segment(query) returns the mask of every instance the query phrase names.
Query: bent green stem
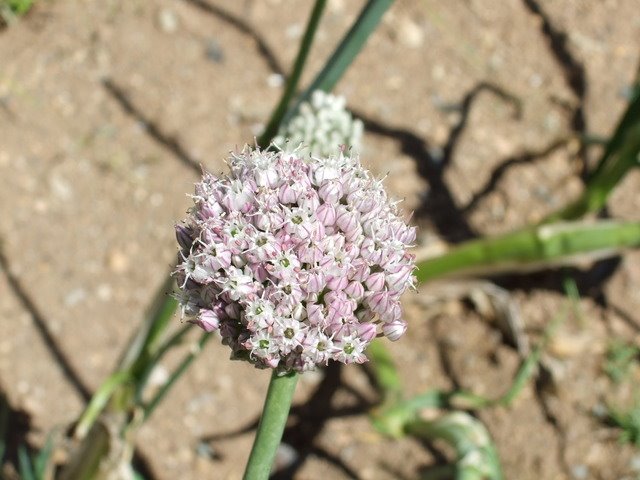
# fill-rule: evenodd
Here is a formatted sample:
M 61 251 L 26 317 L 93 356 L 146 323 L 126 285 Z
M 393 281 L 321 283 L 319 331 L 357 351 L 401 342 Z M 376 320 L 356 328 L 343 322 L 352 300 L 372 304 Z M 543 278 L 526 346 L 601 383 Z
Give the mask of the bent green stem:
M 313 39 L 315 35 L 321 17 L 326 4 L 326 0 L 316 0 L 315 4 L 308 22 L 292 72 L 289 78 L 280 102 L 274 111 L 268 124 L 258 141 L 258 145 L 262 148 L 267 148 L 273 138 L 277 133 L 291 100 L 295 93 L 307 59 Z
M 262 415 L 245 471 L 243 480 L 267 480 L 269 476 L 277 448 L 280 443 L 290 408 L 298 377 L 297 373 L 290 373 L 280 377 L 274 369 L 272 375 L 264 405 Z

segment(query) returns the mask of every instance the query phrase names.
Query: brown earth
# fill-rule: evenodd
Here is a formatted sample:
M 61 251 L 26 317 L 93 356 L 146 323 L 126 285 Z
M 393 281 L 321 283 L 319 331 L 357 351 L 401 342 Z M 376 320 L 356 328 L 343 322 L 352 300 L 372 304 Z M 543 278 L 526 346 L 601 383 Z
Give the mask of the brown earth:
M 78 417 L 85 399 L 110 372 L 169 269 L 175 253 L 172 224 L 183 216 L 200 165 L 218 172 L 228 151 L 254 138 L 280 96 L 279 74 L 290 69 L 311 5 L 306 1 L 122 0 L 40 0 L 26 18 L 0 32 L 0 242 L 3 251 L 0 281 L 0 382 L 12 405 L 31 415 L 30 441 L 40 446 L 51 429 L 63 430 Z M 581 192 L 581 171 L 597 157 L 597 147 L 583 151 L 575 138 L 584 134 L 607 137 L 621 112 L 639 59 L 640 17 L 637 0 L 507 0 L 503 2 L 397 1 L 337 89 L 368 126 L 361 158 L 378 175 L 388 174 L 386 185 L 420 224 L 422 244 L 430 248 L 478 235 L 508 231 L 541 218 Z M 607 404 L 629 404 L 638 375 L 616 387 L 602 372 L 606 347 L 613 338 L 640 341 L 640 254 L 635 253 L 574 272 L 580 289 L 579 311 L 563 323 L 544 357 L 542 371 L 511 407 L 478 412 L 496 441 L 507 479 L 631 479 L 640 477 L 640 452 L 617 442 L 617 433 L 593 415 Z M 228 360 L 227 348 L 212 343 L 139 434 L 137 444 L 157 479 L 240 478 L 253 436 L 246 428 L 259 414 L 268 379 L 264 372 Z M 301 460 L 295 479 L 342 478 L 378 479 L 415 478 L 420 470 L 441 460 L 441 449 L 427 449 L 412 440 L 390 441 L 375 433 L 365 413 L 375 394 L 361 368 L 338 369 L 303 377 L 287 436 Z M 422 297 L 430 292 L 427 284 L 404 302 L 411 327 L 405 339 L 391 346 L 409 395 L 435 388 L 465 387 L 489 396 L 504 392 L 520 361 L 517 351 L 505 342 L 497 329 L 465 301 L 449 300 L 425 313 Z M 512 292 L 532 343 L 566 304 L 559 271 L 497 280 Z M 349 26 L 363 2 L 330 1 L 303 81 L 309 81 Z M 613 218 L 640 219 L 640 173 L 629 174 L 608 204 Z

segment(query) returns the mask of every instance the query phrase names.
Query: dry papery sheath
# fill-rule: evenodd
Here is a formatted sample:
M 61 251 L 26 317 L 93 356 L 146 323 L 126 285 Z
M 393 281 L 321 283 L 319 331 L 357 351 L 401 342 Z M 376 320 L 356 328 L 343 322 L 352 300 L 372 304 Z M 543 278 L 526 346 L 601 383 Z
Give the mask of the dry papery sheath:
M 348 363 L 366 362 L 365 348 L 377 335 L 396 340 L 406 331 L 406 323 L 402 318 L 400 299 L 403 292 L 414 285 L 414 257 L 406 251 L 415 239 L 416 233 L 400 216 L 395 203 L 389 200 L 381 182 L 362 167 L 358 159 L 341 150 L 327 158 L 303 158 L 298 152 L 262 151 L 246 147 L 240 153 L 232 153 L 228 161 L 230 174 L 218 177 L 206 172 L 196 187 L 188 217 L 175 228 L 180 249 L 176 276 L 180 290 L 178 296 L 183 316 L 208 332 L 219 331 L 223 342 L 232 348 L 232 358 L 246 359 L 261 368 L 276 368 L 282 372 L 311 370 L 332 360 Z

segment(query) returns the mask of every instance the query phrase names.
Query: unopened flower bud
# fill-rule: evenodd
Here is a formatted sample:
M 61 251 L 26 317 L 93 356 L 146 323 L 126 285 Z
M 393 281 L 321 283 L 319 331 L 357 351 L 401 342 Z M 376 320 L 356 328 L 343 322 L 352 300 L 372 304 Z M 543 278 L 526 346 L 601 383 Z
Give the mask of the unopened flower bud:
M 197 316 L 192 322 L 200 327 L 207 332 L 211 332 L 217 330 L 220 324 L 220 312 L 215 312 L 212 310 L 204 310 L 204 309 L 199 312 Z
M 384 335 L 392 341 L 398 340 L 405 332 L 407 328 L 407 324 L 402 320 L 396 320 L 388 323 L 384 323 L 382 328 Z
M 315 213 L 315 217 L 325 226 L 330 226 L 335 224 L 336 220 L 336 211 L 334 205 L 324 203 L 317 209 Z
M 372 341 L 376 337 L 377 333 L 376 325 L 372 323 L 363 323 L 358 326 L 358 335 L 363 341 L 368 342 Z
M 363 297 L 365 292 L 364 287 L 361 282 L 356 281 L 352 281 L 345 287 L 344 291 L 349 297 L 357 301 L 361 300 Z
M 183 250 L 187 252 L 190 250 L 193 243 L 193 239 L 191 230 L 187 227 L 180 225 L 175 225 L 176 234 L 176 238 L 180 246 Z
M 321 199 L 327 204 L 334 204 L 338 202 L 342 195 L 342 187 L 340 182 L 336 180 L 330 180 L 323 183 L 320 187 L 318 192 Z
M 370 291 L 378 292 L 383 290 L 385 285 L 385 273 L 383 272 L 372 273 L 365 281 L 365 284 Z

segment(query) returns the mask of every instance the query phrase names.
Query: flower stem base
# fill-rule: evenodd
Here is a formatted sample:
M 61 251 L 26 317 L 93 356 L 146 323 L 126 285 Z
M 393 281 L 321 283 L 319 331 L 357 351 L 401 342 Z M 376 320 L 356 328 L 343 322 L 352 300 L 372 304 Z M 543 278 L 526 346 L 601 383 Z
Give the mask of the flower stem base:
M 245 480 L 268 480 L 277 448 L 280 443 L 290 408 L 298 377 L 297 373 L 289 373 L 280 377 L 274 369 L 269 386 L 261 418 L 243 478 Z

